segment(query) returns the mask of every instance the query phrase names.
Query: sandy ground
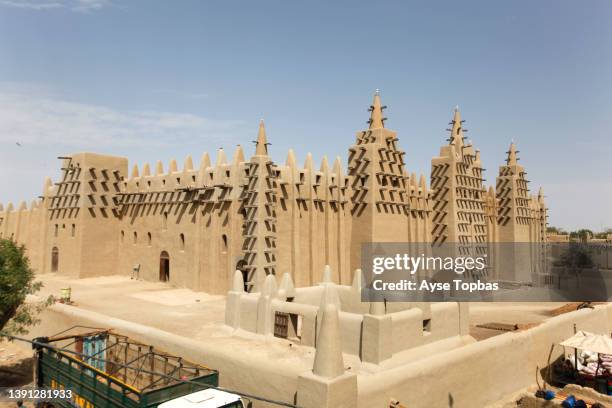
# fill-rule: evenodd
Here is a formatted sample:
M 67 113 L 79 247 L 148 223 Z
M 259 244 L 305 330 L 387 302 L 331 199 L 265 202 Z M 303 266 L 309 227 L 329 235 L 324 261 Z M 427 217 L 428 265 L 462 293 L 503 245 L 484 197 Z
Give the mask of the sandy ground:
M 129 277 L 115 276 L 81 279 L 70 279 L 52 274 L 36 276 L 44 285 L 38 295 L 41 299 L 51 295 L 59 298 L 62 288 L 70 287 L 72 294 L 72 306 L 131 322 L 155 328 L 187 338 L 204 342 L 212 347 L 218 346 L 234 353 L 240 354 L 248 350 L 263 361 L 274 359 L 287 362 L 296 372 L 302 372 L 311 367 L 314 354 L 313 348 L 297 345 L 290 345 L 282 339 L 271 338 L 261 339 L 253 334 L 242 331 L 233 333 L 224 326 L 225 312 L 225 297 L 173 287 L 166 283 L 131 280 Z M 45 333 L 45 335 L 52 336 L 57 333 Z
M 124 276 L 114 276 L 84 279 L 68 279 L 50 273 L 38 277 L 45 284 L 40 293 L 41 297 L 51 294 L 58 297 L 62 288 L 71 287 L 74 304 L 79 307 L 126 320 L 136 322 L 191 337 L 208 336 L 206 330 L 223 325 L 225 306 L 225 297 L 211 295 L 186 289 L 176 289 L 165 283 L 137 281 Z M 470 303 L 470 323 L 472 327 L 485 323 L 500 323 L 530 325 L 537 324 L 551 317 L 553 310 L 563 305 L 563 303 L 501 302 L 497 303 Z
M 154 327 L 195 339 L 209 339 L 223 325 L 225 309 L 225 296 L 211 295 L 186 289 L 173 288 L 168 283 L 138 281 L 122 276 L 115 276 L 81 279 L 69 279 L 51 273 L 37 277 L 45 284 L 39 296 L 53 295 L 59 297 L 62 288 L 68 287 L 72 288 L 72 297 L 75 306 L 100 313 Z M 477 326 L 488 323 L 517 324 L 523 329 L 532 327 L 551 317 L 553 310 L 561 307 L 563 303 L 500 302 L 496 303 L 470 303 L 470 332 L 475 339 L 480 340 L 505 333 L 504 331 L 484 328 Z
M 33 378 L 33 366 L 32 351 L 24 348 L 12 342 L 0 341 L 0 387 L 20 387 L 32 384 Z M 0 408 L 9 408 L 16 407 L 18 404 L 11 402 L 0 402 Z M 33 404 L 24 404 L 23 407 L 33 407 Z
M 45 285 L 38 296 L 43 297 L 51 295 L 59 297 L 62 288 L 70 287 L 74 306 L 129 321 L 133 321 L 192 338 L 208 337 L 211 330 L 223 324 L 225 309 L 225 298 L 191 290 L 173 288 L 168 284 L 160 282 L 148 282 L 132 280 L 128 277 L 116 276 L 82 279 L 68 279 L 51 274 L 37 276 Z

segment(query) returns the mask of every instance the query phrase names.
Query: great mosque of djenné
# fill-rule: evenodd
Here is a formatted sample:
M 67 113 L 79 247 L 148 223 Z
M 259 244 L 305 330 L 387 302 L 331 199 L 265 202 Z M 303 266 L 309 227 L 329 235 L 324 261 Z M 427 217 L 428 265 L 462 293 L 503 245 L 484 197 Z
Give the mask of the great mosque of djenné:
M 29 204 L 0 206 L 0 236 L 25 245 L 33 268 L 42 273 L 54 272 L 73 277 L 91 277 L 116 274 L 137 275 L 140 279 L 169 281 L 173 285 L 224 295 L 231 286 L 234 271 L 241 270 L 248 291 L 258 291 L 268 275 L 289 272 L 297 287 L 310 286 L 321 281 L 325 264 L 331 266 L 333 282 L 350 285 L 353 270 L 360 267 L 361 245 L 368 242 L 413 242 L 426 243 L 545 242 L 547 211 L 542 190 L 535 196 L 530 193 L 524 168 L 519 164 L 515 144 L 510 144 L 505 163 L 499 167 L 495 186 L 485 187 L 479 150 L 466 141 L 460 112 L 456 108 L 449 129 L 450 137 L 432 160 L 429 187 L 424 175 L 409 174 L 406 169 L 405 153 L 400 147 L 396 132 L 386 128 L 380 94 L 376 92 L 371 106 L 368 129 L 357 132 L 355 142 L 348 148 L 348 166 L 344 168 L 339 157 L 332 164 L 324 157 L 317 169 L 308 153 L 303 167 L 298 165 L 293 150 L 289 151 L 285 164 L 275 163 L 268 154 L 268 143 L 263 121 L 259 125 L 254 155 L 247 159 L 240 145 L 229 159 L 221 148 L 214 163 L 205 152 L 196 168 L 190 155 L 185 160 L 181 170 L 173 159 L 165 170 L 161 160 L 154 165 L 134 166 L 128 175 L 128 158 L 88 153 L 77 153 L 61 157 L 61 178 L 54 183 L 46 177 L 41 196 Z

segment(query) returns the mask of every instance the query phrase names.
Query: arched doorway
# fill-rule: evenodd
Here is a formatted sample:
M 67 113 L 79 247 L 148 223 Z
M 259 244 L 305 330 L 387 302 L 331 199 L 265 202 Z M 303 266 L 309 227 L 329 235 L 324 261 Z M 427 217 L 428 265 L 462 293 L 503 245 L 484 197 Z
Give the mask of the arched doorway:
M 53 247 L 52 249 L 51 258 L 51 272 L 56 272 L 58 271 L 59 261 L 59 251 L 57 247 Z
M 159 279 L 159 281 L 165 282 L 169 281 L 170 273 L 170 260 L 168 252 L 164 251 L 162 251 L 160 255 Z

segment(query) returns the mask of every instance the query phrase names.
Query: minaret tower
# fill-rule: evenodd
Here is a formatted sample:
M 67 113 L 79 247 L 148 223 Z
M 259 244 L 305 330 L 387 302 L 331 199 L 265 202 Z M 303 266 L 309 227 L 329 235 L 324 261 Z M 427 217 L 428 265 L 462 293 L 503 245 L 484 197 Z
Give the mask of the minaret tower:
M 434 243 L 441 244 L 445 242 L 466 244 L 487 242 L 487 232 L 485 214 L 485 195 L 486 191 L 483 185 L 483 171 L 480 160 L 480 153 L 469 143 L 465 143 L 463 121 L 457 106 L 454 111 L 454 116 L 450 124 L 451 128 L 446 130 L 450 131 L 449 144 L 441 147 L 439 156 L 432 159 L 431 182 L 431 189 L 434 190 L 433 197 L 432 239 Z
M 524 168 L 518 162 L 519 159 L 517 155 L 516 145 L 512 141 L 507 152 L 506 164 L 499 167 L 499 173 L 496 180 L 496 196 L 498 203 L 497 219 L 500 242 L 530 242 L 530 220 L 529 195 L 528 182 Z
M 244 239 L 243 248 L 248 276 L 246 284 L 250 291 L 261 291 L 267 275 L 275 275 L 276 261 L 276 211 L 275 207 L 276 201 L 275 190 L 276 182 L 273 176 L 273 163 L 270 159 L 268 152 L 268 144 L 263 119 L 259 125 L 255 154 L 245 167 L 245 176 L 246 180 L 243 205 L 246 214 L 245 218 L 243 234 Z
M 348 173 L 351 180 L 353 194 L 351 200 L 352 229 L 351 250 L 351 271 L 360 267 L 361 251 L 361 244 L 369 242 L 395 242 L 408 240 L 408 219 L 407 214 L 409 203 L 406 192 L 408 178 L 404 166 L 404 152 L 398 148 L 396 132 L 385 128 L 383 112 L 386 107 L 382 105 L 379 91 L 377 89 L 370 110 L 369 129 L 357 132 L 355 144 L 349 148 Z
M 496 181 L 497 222 L 499 242 L 514 243 L 514 245 L 505 245 L 504 258 L 498 259 L 498 272 L 503 280 L 511 280 L 519 282 L 533 282 L 542 271 L 543 262 L 545 262 L 541 249 L 536 243 L 542 242 L 541 236 L 540 209 L 539 200 L 530 194 L 525 170 L 518 162 L 518 151 L 513 141 L 506 153 L 506 164 L 499 167 L 499 171 Z

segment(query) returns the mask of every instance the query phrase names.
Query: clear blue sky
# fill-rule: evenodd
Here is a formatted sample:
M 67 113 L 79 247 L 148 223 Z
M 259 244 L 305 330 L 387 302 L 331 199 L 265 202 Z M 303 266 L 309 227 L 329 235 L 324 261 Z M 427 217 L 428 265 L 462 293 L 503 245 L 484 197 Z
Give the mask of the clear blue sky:
M 429 174 L 431 157 L 438 153 L 454 105 L 459 105 L 475 145 L 481 150 L 489 184 L 493 182 L 510 140 L 514 137 L 533 189 L 543 185 L 551 211 L 551 224 L 568 228 L 589 227 L 598 230 L 612 225 L 612 3 L 608 0 L 572 1 L 563 0 L 374 2 L 344 1 L 295 1 L 45 0 L 0 0 L 0 202 L 28 200 L 40 194 L 44 174 L 57 177 L 58 154 L 87 150 L 128 156 L 131 163 L 182 160 L 189 152 L 197 163 L 202 152 L 224 146 L 230 155 L 238 142 L 250 153 L 259 118 L 265 118 L 274 159 L 284 162 L 288 148 L 294 147 L 300 162 L 310 150 L 318 162 L 324 154 L 346 160 L 346 150 L 353 141 L 355 132 L 364 128 L 373 91 L 380 87 L 385 105 L 389 105 L 387 126 L 397 131 L 410 171 Z

